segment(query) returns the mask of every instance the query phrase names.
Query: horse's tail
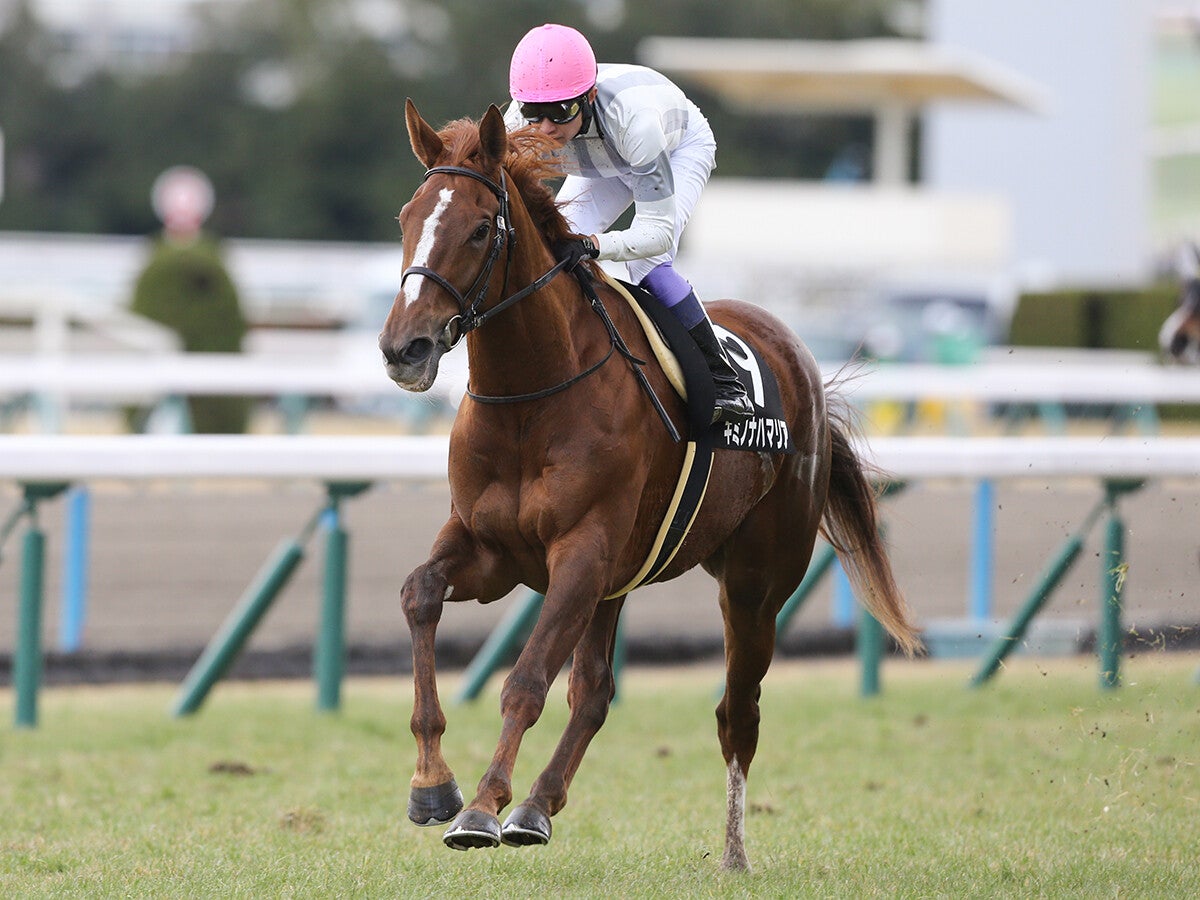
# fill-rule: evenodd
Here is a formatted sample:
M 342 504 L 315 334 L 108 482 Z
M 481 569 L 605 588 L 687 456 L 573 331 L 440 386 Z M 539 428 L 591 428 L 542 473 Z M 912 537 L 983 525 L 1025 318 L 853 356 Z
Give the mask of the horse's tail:
M 855 431 L 849 406 L 840 398 L 831 395 L 828 399 L 828 414 L 832 447 L 830 484 L 822 525 L 822 534 L 835 549 L 857 597 L 892 636 L 907 655 L 912 656 L 923 649 L 916 627 L 910 623 L 907 605 L 896 582 L 878 527 L 875 490 L 869 477 L 872 467 L 858 456 L 850 440 Z

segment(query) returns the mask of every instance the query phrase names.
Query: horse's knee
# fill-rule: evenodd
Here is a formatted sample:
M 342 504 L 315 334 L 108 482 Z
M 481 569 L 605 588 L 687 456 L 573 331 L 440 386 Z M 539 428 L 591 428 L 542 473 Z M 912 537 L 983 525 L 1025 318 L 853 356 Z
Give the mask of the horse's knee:
M 434 573 L 428 566 L 421 566 L 412 572 L 406 580 L 401 590 L 401 608 L 410 627 L 435 624 L 439 621 L 447 594 L 448 586 L 443 576 Z
M 515 669 L 505 680 L 501 693 L 500 701 L 502 714 L 504 718 L 522 723 L 526 727 L 531 726 L 540 716 L 544 707 L 549 685 L 541 679 L 521 677 Z

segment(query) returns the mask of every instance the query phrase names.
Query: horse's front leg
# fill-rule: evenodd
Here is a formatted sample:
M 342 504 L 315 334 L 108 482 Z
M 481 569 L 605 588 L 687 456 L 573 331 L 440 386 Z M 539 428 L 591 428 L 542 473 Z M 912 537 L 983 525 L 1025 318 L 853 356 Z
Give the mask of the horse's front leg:
M 441 749 L 441 738 L 445 731 L 446 722 L 437 691 L 435 661 L 435 637 L 449 583 L 445 577 L 429 562 L 412 572 L 402 590 L 402 605 L 412 638 L 414 701 L 411 729 L 417 744 L 417 762 L 411 781 L 408 815 L 411 821 L 420 826 L 443 824 L 451 820 L 462 808 L 463 798 Z
M 558 578 L 553 568 L 541 613 L 532 633 L 504 684 L 501 694 L 502 730 L 492 762 L 478 785 L 476 796 L 445 833 L 444 840 L 448 847 L 461 850 L 498 846 L 502 838 L 498 814 L 512 799 L 511 776 L 524 733 L 539 719 L 550 686 L 580 639 L 603 592 L 602 572 L 598 559 L 603 553 L 581 553 L 558 569 Z
M 438 696 L 435 660 L 435 638 L 444 603 L 449 599 L 462 600 L 480 596 L 484 563 L 493 558 L 476 543 L 457 519 L 451 519 L 439 535 L 429 560 L 411 573 L 401 590 L 401 603 L 411 634 L 413 662 L 414 703 L 410 727 L 417 743 L 417 762 L 411 782 L 408 815 L 411 821 L 421 826 L 446 824 L 463 808 L 463 798 L 452 772 L 442 753 L 441 740 L 446 728 L 446 720 Z M 508 589 L 498 589 L 502 596 Z
M 624 597 L 600 601 L 585 633 L 575 649 L 571 667 L 567 697 L 570 710 L 570 717 L 553 757 L 535 782 L 527 799 L 512 810 L 502 827 L 502 841 L 509 846 L 545 845 L 551 837 L 551 818 L 566 805 L 568 790 L 590 743 L 605 722 L 615 691 L 615 677 L 613 667 L 618 621 Z

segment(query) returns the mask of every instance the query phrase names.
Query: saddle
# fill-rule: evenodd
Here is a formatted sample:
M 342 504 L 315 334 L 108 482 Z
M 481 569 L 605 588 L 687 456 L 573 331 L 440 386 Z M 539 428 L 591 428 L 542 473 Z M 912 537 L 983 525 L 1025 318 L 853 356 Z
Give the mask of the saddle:
M 795 452 L 784 416 L 777 380 L 758 352 L 740 336 L 714 323 L 713 328 L 755 409 L 754 418 L 741 422 L 711 424 L 714 390 L 710 371 L 699 349 L 682 324 L 646 290 L 603 273 L 605 282 L 627 301 L 637 316 L 654 354 L 672 386 L 686 405 L 690 438 L 711 440 L 714 448 L 784 453 Z
M 755 407 L 756 417 L 744 422 L 711 424 L 715 392 L 708 364 L 683 325 L 645 290 L 601 272 L 606 283 L 630 305 L 642 327 L 651 348 L 668 381 L 685 404 L 688 426 L 685 456 L 676 489 L 645 564 L 628 584 L 608 597 L 618 597 L 654 580 L 665 569 L 686 537 L 703 500 L 711 470 L 714 449 L 729 449 L 779 453 L 795 452 L 787 425 L 783 417 L 777 381 L 757 352 L 740 337 L 714 323 L 714 329 Z

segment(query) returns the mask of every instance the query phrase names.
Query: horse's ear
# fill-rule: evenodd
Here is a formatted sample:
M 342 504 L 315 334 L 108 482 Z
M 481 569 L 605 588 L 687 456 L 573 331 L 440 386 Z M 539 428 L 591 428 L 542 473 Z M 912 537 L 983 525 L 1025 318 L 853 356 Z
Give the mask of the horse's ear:
M 479 126 L 481 162 L 487 172 L 494 171 L 502 166 L 508 147 L 508 138 L 503 116 L 496 105 L 492 104 L 482 118 Z
M 428 168 L 432 168 L 445 149 L 444 143 L 435 131 L 421 116 L 417 110 L 411 98 L 407 98 L 405 106 L 406 122 L 413 151 L 417 158 Z

